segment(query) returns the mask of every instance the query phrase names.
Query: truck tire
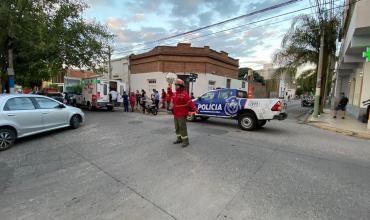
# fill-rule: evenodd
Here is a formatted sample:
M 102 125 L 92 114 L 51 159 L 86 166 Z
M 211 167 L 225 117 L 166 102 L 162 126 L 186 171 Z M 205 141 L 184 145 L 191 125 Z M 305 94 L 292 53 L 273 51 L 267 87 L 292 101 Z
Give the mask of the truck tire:
M 238 119 L 238 123 L 239 127 L 243 130 L 250 131 L 255 129 L 258 124 L 258 121 L 255 116 L 251 113 L 247 113 L 240 115 Z
M 266 126 L 267 120 L 260 120 L 259 119 L 258 124 L 259 127 L 263 127 L 265 124 Z
M 202 116 L 200 117 L 201 121 L 206 121 L 210 118 L 207 116 Z

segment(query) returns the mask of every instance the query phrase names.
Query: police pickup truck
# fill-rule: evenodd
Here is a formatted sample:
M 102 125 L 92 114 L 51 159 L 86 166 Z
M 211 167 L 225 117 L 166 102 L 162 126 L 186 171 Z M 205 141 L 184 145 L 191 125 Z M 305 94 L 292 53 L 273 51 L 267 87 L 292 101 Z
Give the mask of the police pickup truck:
M 193 100 L 198 110 L 197 114 L 189 115 L 187 118 L 188 121 L 194 121 L 198 118 L 206 120 L 210 117 L 237 119 L 239 127 L 244 130 L 252 130 L 256 128 L 264 126 L 266 122 L 274 119 L 283 120 L 287 118 L 286 108 L 280 99 L 248 99 L 246 91 L 235 89 L 217 89 L 209 91 L 198 98 Z

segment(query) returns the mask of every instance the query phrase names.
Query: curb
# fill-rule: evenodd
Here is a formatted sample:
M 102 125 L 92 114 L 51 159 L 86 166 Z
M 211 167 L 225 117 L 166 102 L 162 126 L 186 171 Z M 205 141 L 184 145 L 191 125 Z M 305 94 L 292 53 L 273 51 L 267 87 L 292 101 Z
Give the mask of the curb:
M 370 141 L 370 132 L 357 132 L 349 130 L 338 128 L 333 127 L 321 122 L 307 122 L 305 123 L 311 126 L 325 130 L 334 132 L 349 136 L 365 139 L 369 139 Z

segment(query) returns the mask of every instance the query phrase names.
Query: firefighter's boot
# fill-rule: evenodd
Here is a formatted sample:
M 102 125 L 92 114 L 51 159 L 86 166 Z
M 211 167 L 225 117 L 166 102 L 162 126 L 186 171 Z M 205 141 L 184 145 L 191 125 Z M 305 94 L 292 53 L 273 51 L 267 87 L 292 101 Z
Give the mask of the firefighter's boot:
M 178 136 L 176 140 L 176 141 L 173 142 L 173 144 L 178 144 L 183 142 L 183 139 L 182 141 L 181 136 Z
M 182 147 L 184 148 L 188 146 L 189 146 L 189 139 L 188 138 L 184 138 L 183 141 Z

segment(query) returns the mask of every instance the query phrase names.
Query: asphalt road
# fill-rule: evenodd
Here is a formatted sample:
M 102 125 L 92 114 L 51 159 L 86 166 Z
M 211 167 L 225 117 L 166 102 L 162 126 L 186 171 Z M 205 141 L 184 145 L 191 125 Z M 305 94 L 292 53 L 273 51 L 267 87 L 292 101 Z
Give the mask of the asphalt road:
M 286 121 L 275 121 L 267 123 L 266 127 L 253 132 L 240 131 L 236 126 L 236 122 L 229 120 L 211 119 L 206 122 L 188 123 L 191 145 L 184 149 L 171 143 L 175 138 L 173 124 L 171 116 L 149 116 L 136 113 L 110 112 L 87 112 L 87 124 L 77 130 L 67 129 L 20 140 L 13 148 L 0 153 L 0 220 L 17 219 L 67 219 L 186 219 L 193 220 L 218 219 L 300 219 L 343 219 L 366 220 L 370 219 L 370 142 L 310 127 L 296 120 L 308 110 L 300 108 L 299 102 L 291 102 L 288 107 L 289 117 Z

